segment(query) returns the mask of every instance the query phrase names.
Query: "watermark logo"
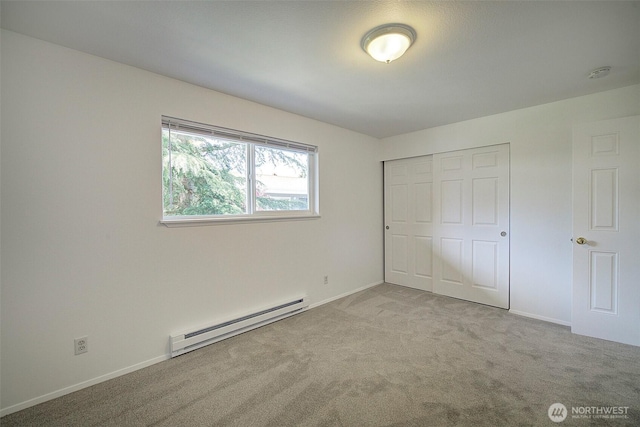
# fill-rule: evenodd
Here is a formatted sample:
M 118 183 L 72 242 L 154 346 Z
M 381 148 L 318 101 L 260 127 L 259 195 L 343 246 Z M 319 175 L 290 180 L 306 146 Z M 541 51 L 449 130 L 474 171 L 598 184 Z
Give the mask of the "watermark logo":
M 628 413 L 629 407 L 625 406 L 580 406 L 578 407 L 572 407 L 571 414 L 572 412 L 572 418 L 587 419 L 605 419 L 609 420 L 618 419 L 628 419 Z
M 565 420 L 568 414 L 567 408 L 561 403 L 554 403 L 549 407 L 548 411 L 548 415 L 551 420 L 552 421 L 557 423 L 561 422 Z
M 625 406 L 573 406 L 571 409 L 571 419 L 605 419 L 609 420 L 618 419 L 628 419 L 628 413 L 629 407 Z M 566 406 L 561 403 L 553 403 L 548 410 L 548 416 L 550 420 L 556 423 L 562 422 L 569 416 L 569 412 Z

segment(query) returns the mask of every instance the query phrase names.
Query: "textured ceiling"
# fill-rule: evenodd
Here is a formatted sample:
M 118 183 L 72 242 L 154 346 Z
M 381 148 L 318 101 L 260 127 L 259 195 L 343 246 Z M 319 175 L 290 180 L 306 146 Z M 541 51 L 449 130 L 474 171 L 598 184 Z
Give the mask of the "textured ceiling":
M 624 86 L 640 83 L 640 2 L 583 2 L 579 1 L 481 2 L 336 1 L 210 1 L 206 2 L 184 1 L 72 1 L 2 1 L 0 7 L 1 27 L 44 40 L 377 137 L 385 137 Z M 360 49 L 360 38 L 374 26 L 396 21 L 416 28 L 418 39 L 404 56 L 391 64 L 377 63 Z M 589 70 L 605 65 L 613 66 L 608 78 L 588 80 Z

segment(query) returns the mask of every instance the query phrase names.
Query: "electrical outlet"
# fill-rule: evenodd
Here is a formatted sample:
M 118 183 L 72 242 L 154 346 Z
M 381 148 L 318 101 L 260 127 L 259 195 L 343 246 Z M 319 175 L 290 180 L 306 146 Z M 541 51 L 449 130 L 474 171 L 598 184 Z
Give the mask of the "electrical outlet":
M 325 285 L 329 283 L 329 278 L 326 274 L 324 277 L 324 283 Z
M 77 355 L 88 352 L 88 337 L 84 337 L 78 338 L 74 340 L 75 355 Z

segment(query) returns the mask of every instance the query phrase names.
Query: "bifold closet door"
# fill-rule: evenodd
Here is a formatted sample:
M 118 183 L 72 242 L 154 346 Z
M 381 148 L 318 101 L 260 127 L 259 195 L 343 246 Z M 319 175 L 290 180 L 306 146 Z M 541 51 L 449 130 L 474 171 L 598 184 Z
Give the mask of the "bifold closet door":
M 385 213 L 385 280 L 390 283 L 407 286 L 427 291 L 432 291 L 432 219 L 433 215 L 432 200 L 432 156 L 419 157 L 385 162 L 384 169 Z
M 509 144 L 492 146 L 433 155 L 434 218 L 433 235 L 433 289 L 436 293 L 507 309 L 509 305 Z

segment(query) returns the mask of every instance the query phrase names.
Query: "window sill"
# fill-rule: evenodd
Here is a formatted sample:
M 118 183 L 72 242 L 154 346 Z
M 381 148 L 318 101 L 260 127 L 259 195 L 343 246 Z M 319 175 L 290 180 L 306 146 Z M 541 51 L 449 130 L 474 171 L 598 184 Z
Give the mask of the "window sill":
M 305 214 L 303 215 L 267 215 L 253 216 L 231 217 L 186 217 L 164 218 L 159 222 L 169 228 L 179 227 L 200 226 L 247 223 L 274 222 L 321 219 L 320 214 Z

